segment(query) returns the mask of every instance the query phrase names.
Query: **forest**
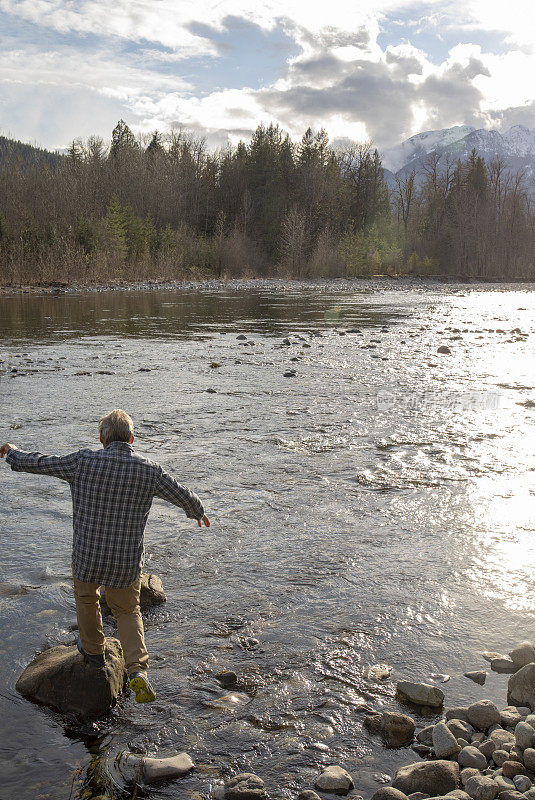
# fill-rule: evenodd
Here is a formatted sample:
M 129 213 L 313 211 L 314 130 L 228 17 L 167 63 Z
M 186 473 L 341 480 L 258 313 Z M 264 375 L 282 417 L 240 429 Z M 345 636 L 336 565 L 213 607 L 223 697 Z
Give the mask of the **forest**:
M 535 213 L 532 190 L 521 173 L 513 175 L 499 159 L 488 163 L 474 152 L 464 161 L 449 161 L 432 153 L 421 172 L 407 171 L 386 182 L 380 156 L 370 143 L 353 143 L 342 150 L 331 147 L 327 132 L 308 129 L 297 144 L 275 124 L 258 126 L 249 142 L 212 152 L 201 139 L 181 129 L 137 138 L 122 120 L 114 128 L 110 144 L 97 137 L 74 141 L 64 157 L 27 159 L 14 153 L 0 162 L 0 284 L 83 284 L 192 278 L 278 276 L 298 278 L 392 276 L 408 275 L 455 280 L 533 280 L 535 276 Z

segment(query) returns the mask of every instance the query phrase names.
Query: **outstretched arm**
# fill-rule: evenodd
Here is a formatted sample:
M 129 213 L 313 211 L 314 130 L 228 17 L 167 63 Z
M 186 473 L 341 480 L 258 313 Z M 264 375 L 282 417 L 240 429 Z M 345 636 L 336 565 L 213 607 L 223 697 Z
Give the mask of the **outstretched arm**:
M 179 507 L 183 508 L 188 518 L 196 519 L 200 527 L 203 521 L 207 528 L 210 523 L 208 518 L 204 513 L 203 505 L 198 496 L 188 489 L 180 484 L 170 475 L 162 470 L 156 485 L 154 495 Z
M 75 478 L 78 460 L 78 452 L 61 457 L 57 456 L 47 456 L 36 452 L 32 453 L 28 453 L 20 450 L 11 444 L 7 443 L 0 447 L 0 457 L 6 457 L 7 462 L 13 471 L 20 471 L 38 474 L 43 474 L 58 478 L 70 482 Z

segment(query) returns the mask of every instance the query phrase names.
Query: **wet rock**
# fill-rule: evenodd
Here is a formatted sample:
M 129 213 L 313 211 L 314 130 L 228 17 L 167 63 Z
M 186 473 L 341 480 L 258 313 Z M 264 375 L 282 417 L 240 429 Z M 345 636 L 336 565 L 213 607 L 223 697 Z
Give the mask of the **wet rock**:
M 485 769 L 487 766 L 487 759 L 483 753 L 476 747 L 472 745 L 470 745 L 461 750 L 458 756 L 458 762 L 460 766 L 465 767 L 475 768 L 479 770 Z
M 470 778 L 467 782 L 465 786 L 466 791 L 473 800 L 494 800 L 494 799 L 498 793 L 498 785 L 489 777 L 477 775 Z
M 414 792 L 423 792 L 431 796 L 437 796 L 446 794 L 450 791 L 459 788 L 460 776 L 459 766 L 455 762 L 443 760 L 413 763 L 400 768 L 396 774 L 392 786 L 408 795 Z
M 520 721 L 515 728 L 515 740 L 518 747 L 522 750 L 529 748 L 533 748 L 535 744 L 535 732 L 531 725 L 526 722 Z
M 512 661 L 519 667 L 527 666 L 527 664 L 535 662 L 535 648 L 534 644 L 528 641 L 524 641 L 512 650 L 509 655 Z
M 483 700 L 472 704 L 468 708 L 468 720 L 474 727 L 482 731 L 488 730 L 492 724 L 500 724 L 500 713 L 495 704 L 488 700 Z
M 216 674 L 216 678 L 223 688 L 230 689 L 236 689 L 238 682 L 238 675 L 233 671 L 229 670 L 225 670 Z
M 526 775 L 520 774 L 513 778 L 513 782 L 517 790 L 522 793 L 529 790 L 532 786 L 532 782 Z
M 451 350 L 448 346 L 444 345 L 442 345 L 437 348 L 437 353 L 444 354 L 451 354 Z
M 524 763 L 527 769 L 535 773 L 535 749 L 531 747 L 525 749 L 523 753 L 523 757 Z
M 417 705 L 433 707 L 442 707 L 444 699 L 444 693 L 437 687 L 433 685 L 422 683 L 417 683 L 409 681 L 399 681 L 396 687 L 398 694 L 405 699 Z
M 376 664 L 366 668 L 364 672 L 364 676 L 367 680 L 374 681 L 383 681 L 387 680 L 390 676 L 393 668 L 389 665 L 385 664 Z
M 228 800 L 262 800 L 266 797 L 264 781 L 253 773 L 240 773 L 229 780 L 225 787 L 225 797 Z
M 400 791 L 392 787 L 383 787 L 375 792 L 372 796 L 370 800 L 407 800 L 407 795 Z
M 486 680 L 487 675 L 487 671 L 473 671 L 469 672 L 465 672 L 463 675 L 476 683 L 480 685 L 484 685 Z
M 508 688 L 507 701 L 509 705 L 535 707 L 535 664 L 530 663 L 520 669 L 509 679 Z
M 518 775 L 526 775 L 526 769 L 524 765 L 518 761 L 506 760 L 502 765 L 502 773 L 504 777 L 512 779 Z
M 240 334 L 236 336 L 237 341 L 238 340 L 246 340 L 247 338 L 247 336 L 243 334 Z
M 378 735 L 381 733 L 382 719 L 382 714 L 372 714 L 365 717 L 364 722 L 364 726 L 370 733 L 374 735 Z
M 326 768 L 316 780 L 315 784 L 315 788 L 323 792 L 340 795 L 347 795 L 350 790 L 354 788 L 354 783 L 349 773 L 340 766 L 333 765 Z
M 522 716 L 518 710 L 515 706 L 508 706 L 500 712 L 500 717 L 501 725 L 505 727 L 515 727 L 518 722 L 522 720 Z
M 433 729 L 432 736 L 433 748 L 438 759 L 443 759 L 448 758 L 459 753 L 461 749 L 455 736 L 444 722 L 439 722 Z
M 71 713 L 83 720 L 99 717 L 109 712 L 124 687 L 126 676 L 125 665 L 119 640 L 106 638 L 105 669 L 98 670 L 91 666 L 86 665 L 84 659 L 75 646 L 56 646 L 42 652 L 26 667 L 16 683 L 16 689 L 23 697 L 62 713 Z
M 506 657 L 494 658 L 490 663 L 492 671 L 503 674 L 512 673 L 516 672 L 519 668 L 510 658 Z
M 401 713 L 385 712 L 381 718 L 381 723 L 380 732 L 387 746 L 392 747 L 399 747 L 409 744 L 413 739 L 416 726 L 414 720 L 409 716 Z
M 166 779 L 172 779 L 182 777 L 194 768 L 194 764 L 187 753 L 183 752 L 170 757 L 160 758 L 149 757 L 133 753 L 122 753 L 117 762 L 119 770 L 123 775 L 131 779 L 148 784 L 156 783 Z

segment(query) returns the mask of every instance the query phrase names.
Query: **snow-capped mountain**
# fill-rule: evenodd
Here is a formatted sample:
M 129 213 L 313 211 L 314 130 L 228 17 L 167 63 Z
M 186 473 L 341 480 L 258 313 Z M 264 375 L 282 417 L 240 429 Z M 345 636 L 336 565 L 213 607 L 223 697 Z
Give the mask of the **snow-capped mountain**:
M 417 173 L 422 170 L 426 160 L 431 153 L 436 153 L 454 160 L 468 158 L 473 149 L 488 162 L 498 158 L 504 159 L 507 170 L 514 171 L 522 170 L 527 181 L 535 183 L 535 131 L 521 125 L 515 125 L 502 134 L 497 130 L 476 129 L 469 126 L 457 126 L 447 129 L 425 132 L 411 137 L 407 140 L 383 153 L 383 163 L 388 183 L 393 183 L 395 175 L 403 175 L 414 169 Z

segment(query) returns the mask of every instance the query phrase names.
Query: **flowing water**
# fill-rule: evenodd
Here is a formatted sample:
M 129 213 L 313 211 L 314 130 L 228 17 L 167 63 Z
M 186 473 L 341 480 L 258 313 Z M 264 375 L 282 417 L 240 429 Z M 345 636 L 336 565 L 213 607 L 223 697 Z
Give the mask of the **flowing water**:
M 114 798 L 130 790 L 113 761 L 125 749 L 166 755 L 185 749 L 202 768 L 186 778 L 147 790 L 150 798 L 206 798 L 217 781 L 240 770 L 257 772 L 273 797 L 292 798 L 300 788 L 311 788 L 322 764 L 339 763 L 355 775 L 356 791 L 368 798 L 384 775 L 417 758 L 409 749 L 387 750 L 363 729 L 363 707 L 399 709 L 394 682 L 402 677 L 439 683 L 451 705 L 488 697 L 505 706 L 506 676 L 491 674 L 482 688 L 463 677 L 463 671 L 484 667 L 481 650 L 507 651 L 519 641 L 535 637 L 534 535 L 535 295 L 529 288 L 372 283 L 304 285 L 260 282 L 173 290 L 0 297 L 0 437 L 25 449 L 64 453 L 97 443 L 96 422 L 110 408 L 125 407 L 135 420 L 137 450 L 160 463 L 201 496 L 213 525 L 201 530 L 176 508 L 155 500 L 146 533 L 147 569 L 160 575 L 169 600 L 146 614 L 146 632 L 158 702 L 143 708 L 125 696 L 107 719 L 82 726 L 19 698 L 13 687 L 20 671 L 43 646 L 72 642 L 75 614 L 69 579 L 71 518 L 69 486 L 49 478 L 14 473 L 0 463 L 1 547 L 0 798 L 60 800 L 102 790 L 95 775 L 110 781 Z M 230 703 L 214 675 L 223 669 L 234 669 L 242 678 L 242 692 Z M 368 668 L 381 663 L 393 667 L 391 679 L 380 681 Z M 448 345 L 451 354 L 437 354 L 439 345 Z

